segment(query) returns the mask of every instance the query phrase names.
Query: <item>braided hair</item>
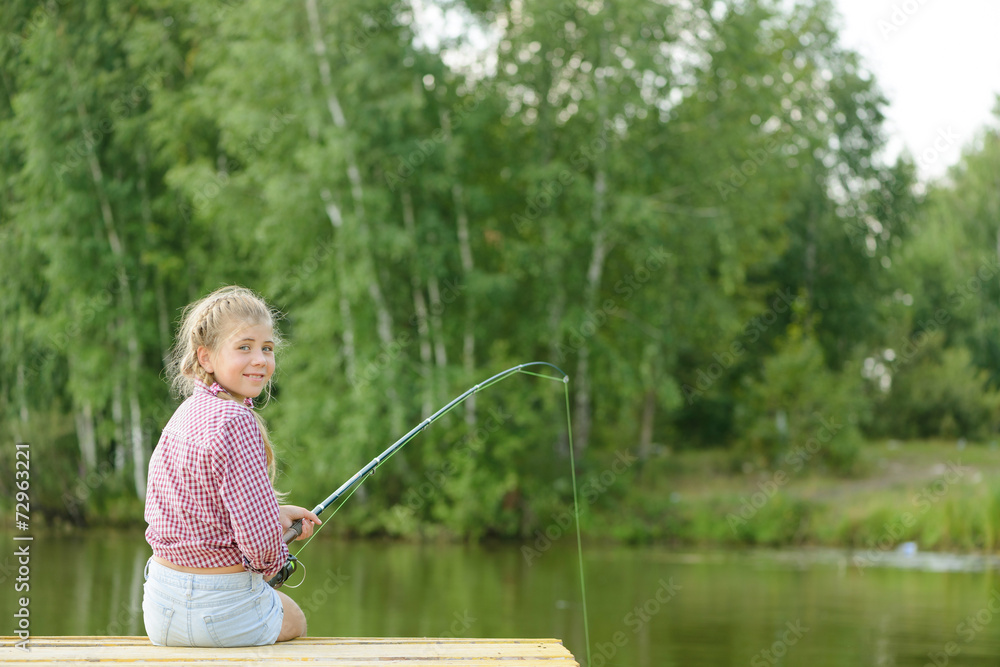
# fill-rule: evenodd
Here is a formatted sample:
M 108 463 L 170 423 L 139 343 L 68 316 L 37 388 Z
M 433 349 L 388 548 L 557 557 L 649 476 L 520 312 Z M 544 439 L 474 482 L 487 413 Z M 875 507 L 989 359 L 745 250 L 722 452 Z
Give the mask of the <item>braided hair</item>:
M 226 286 L 189 305 L 184 309 L 176 340 L 167 362 L 167 375 L 174 393 L 181 399 L 191 396 L 198 381 L 208 385 L 215 383 L 215 377 L 203 368 L 198 360 L 198 348 L 204 347 L 213 354 L 232 333 L 248 326 L 265 325 L 272 329 L 275 348 L 282 342 L 274 324 L 280 317 L 280 313 L 268 306 L 262 298 L 247 288 L 236 286 Z M 269 478 L 273 485 L 276 475 L 276 462 L 266 423 L 256 410 L 252 410 L 261 432 L 265 450 Z M 236 401 L 227 391 L 219 392 L 220 397 Z M 265 389 L 269 400 L 271 383 L 270 379 Z

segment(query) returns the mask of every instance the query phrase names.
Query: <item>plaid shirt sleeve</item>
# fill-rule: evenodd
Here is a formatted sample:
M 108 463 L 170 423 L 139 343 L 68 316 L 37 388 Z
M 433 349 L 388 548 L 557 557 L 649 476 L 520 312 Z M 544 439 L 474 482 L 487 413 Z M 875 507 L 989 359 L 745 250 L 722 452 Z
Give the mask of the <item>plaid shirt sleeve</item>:
M 225 455 L 220 462 L 219 479 L 219 494 L 224 508 L 229 515 L 243 563 L 247 569 L 269 577 L 277 573 L 288 559 L 289 551 L 283 541 L 277 499 L 268 477 L 263 441 L 255 419 L 249 411 L 242 411 L 222 426 L 218 434 L 218 447 Z

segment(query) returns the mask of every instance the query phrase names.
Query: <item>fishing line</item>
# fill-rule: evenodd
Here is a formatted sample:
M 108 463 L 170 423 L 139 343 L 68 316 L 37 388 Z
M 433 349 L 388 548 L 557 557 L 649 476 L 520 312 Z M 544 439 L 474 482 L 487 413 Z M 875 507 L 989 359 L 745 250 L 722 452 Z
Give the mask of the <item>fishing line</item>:
M 569 449 L 577 548 L 587 665 L 591 665 L 591 656 L 580 521 L 580 513 L 576 475 L 575 453 L 573 441 L 569 392 L 569 376 L 556 366 L 547 362 L 529 362 L 506 370 L 465 391 L 411 430 L 353 476 L 325 500 L 313 509 L 313 513 L 318 515 L 334 502 L 340 500 L 329 516 L 295 552 L 296 557 L 350 498 L 361 485 L 379 466 L 390 458 L 418 433 L 465 401 L 468 397 L 513 375 L 519 373 L 559 382 L 564 385 L 567 430 Z M 290 571 L 281 573 L 269 582 L 273 586 L 278 587 L 294 572 L 300 560 L 296 558 L 291 563 Z M 289 542 L 301 533 L 301 520 L 296 520 L 283 536 L 285 543 Z M 525 370 L 534 366 L 547 366 L 559 372 L 561 377 Z M 301 586 L 305 579 L 305 572 L 302 579 L 292 589 Z
M 575 471 L 575 460 L 568 387 L 568 376 L 566 376 L 564 382 L 568 438 L 571 466 L 571 473 L 576 531 L 579 570 L 586 650 L 588 667 L 592 667 L 590 648 L 590 641 L 587 609 L 581 533 L 577 485 Z

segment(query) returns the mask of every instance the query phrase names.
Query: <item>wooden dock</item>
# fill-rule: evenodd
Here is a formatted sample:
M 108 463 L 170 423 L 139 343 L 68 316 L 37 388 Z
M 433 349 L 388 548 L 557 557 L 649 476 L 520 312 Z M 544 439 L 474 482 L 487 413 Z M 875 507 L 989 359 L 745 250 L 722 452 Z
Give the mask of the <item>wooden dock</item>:
M 222 666 L 249 663 L 284 665 L 305 662 L 312 666 L 348 667 L 397 664 L 409 667 L 455 667 L 463 665 L 482 667 L 580 667 L 571 653 L 556 639 L 464 639 L 442 638 L 337 638 L 323 637 L 301 638 L 271 646 L 238 648 L 182 648 L 153 646 L 146 636 L 42 636 L 29 638 L 27 651 L 14 647 L 18 637 L 5 637 L 0 652 L 0 663 L 5 667 L 40 667 L 44 665 L 79 665 L 99 663 L 176 666 L 181 664 L 218 665 Z

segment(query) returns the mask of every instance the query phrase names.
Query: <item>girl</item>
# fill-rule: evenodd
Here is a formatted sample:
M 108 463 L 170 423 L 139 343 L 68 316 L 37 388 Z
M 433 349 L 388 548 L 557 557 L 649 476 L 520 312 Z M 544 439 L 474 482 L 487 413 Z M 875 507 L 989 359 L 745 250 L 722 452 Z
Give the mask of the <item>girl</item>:
M 273 485 L 276 464 L 265 423 L 253 409 L 252 400 L 268 387 L 275 368 L 274 349 L 279 340 L 273 326 L 277 316 L 256 294 L 242 287 L 225 287 L 186 307 L 168 370 L 174 390 L 185 399 L 165 427 L 149 464 L 145 517 L 148 525 L 145 535 L 154 553 L 146 566 L 143 603 L 144 624 L 150 640 L 156 645 L 217 647 L 263 645 L 306 635 L 305 615 L 293 600 L 265 583 L 285 565 L 290 553 L 280 536 L 296 519 L 303 519 L 302 540 L 309 536 L 320 519 L 306 508 L 279 504 Z

